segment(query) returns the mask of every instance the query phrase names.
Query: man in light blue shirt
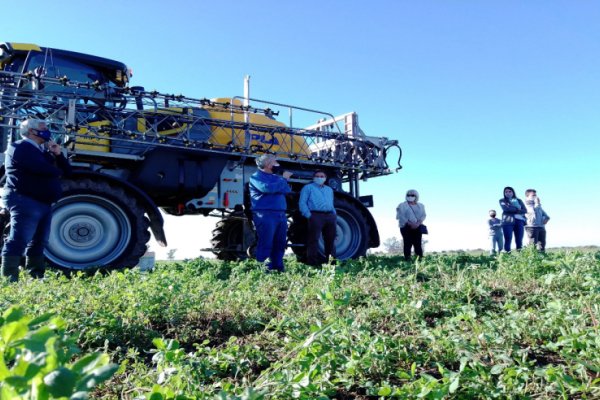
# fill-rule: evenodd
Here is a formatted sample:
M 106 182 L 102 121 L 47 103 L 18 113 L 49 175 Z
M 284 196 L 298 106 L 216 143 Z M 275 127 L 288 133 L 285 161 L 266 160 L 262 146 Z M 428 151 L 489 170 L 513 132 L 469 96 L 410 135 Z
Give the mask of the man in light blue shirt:
M 325 262 L 331 257 L 335 259 L 336 255 L 335 241 L 336 235 L 336 212 L 334 206 L 334 194 L 332 188 L 325 185 L 327 177 L 324 171 L 316 170 L 313 177 L 313 182 L 304 186 L 300 193 L 299 206 L 300 211 L 303 216 L 308 219 L 307 252 L 307 264 L 317 266 L 323 261 L 319 254 L 319 250 L 318 245 L 322 233 L 323 237 Z

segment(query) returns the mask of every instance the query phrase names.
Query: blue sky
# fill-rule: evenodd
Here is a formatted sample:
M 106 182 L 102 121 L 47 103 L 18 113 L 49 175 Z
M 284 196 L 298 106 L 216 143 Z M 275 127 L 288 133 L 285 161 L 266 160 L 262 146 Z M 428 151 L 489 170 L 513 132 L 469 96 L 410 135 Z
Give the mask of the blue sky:
M 198 97 L 241 96 L 243 75 L 252 75 L 252 96 L 341 114 L 356 110 L 366 134 L 398 139 L 404 153 L 403 168 L 398 174 L 365 182 L 360 193 L 375 195 L 374 213 L 383 239 L 399 235 L 393 212 L 408 188 L 418 189 L 428 212 L 429 240 L 426 250 L 486 248 L 487 242 L 486 222 L 488 209 L 497 207 L 504 186 L 513 186 L 520 196 L 528 187 L 535 187 L 551 220 L 548 227 L 548 247 L 600 244 L 600 191 L 598 187 L 600 139 L 600 3 L 588 1 L 306 1 L 209 2 L 205 1 L 28 1 L 25 8 L 22 2 L 3 0 L 0 40 L 31 43 L 89 53 L 125 61 L 134 71 L 133 83 L 152 89 Z M 192 257 L 209 244 L 208 225 L 203 217 L 167 219 L 167 238 L 179 256 Z

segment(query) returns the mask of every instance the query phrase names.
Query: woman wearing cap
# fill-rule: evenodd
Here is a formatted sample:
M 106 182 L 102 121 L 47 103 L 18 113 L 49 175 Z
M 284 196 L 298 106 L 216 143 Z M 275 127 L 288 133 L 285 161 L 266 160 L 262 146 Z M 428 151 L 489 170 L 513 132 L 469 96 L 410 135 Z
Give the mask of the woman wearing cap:
M 524 228 L 526 221 L 525 215 L 527 211 L 525 205 L 522 200 L 518 199 L 513 188 L 506 186 L 503 191 L 504 197 L 499 200 L 499 203 L 503 210 L 502 221 L 502 226 L 504 237 L 504 248 L 506 252 L 510 252 L 512 239 L 514 233 L 516 247 L 517 251 L 521 249 L 524 235 Z
M 411 248 L 414 247 L 415 256 L 419 257 L 423 257 L 422 242 L 422 235 L 420 227 L 423 223 L 426 217 L 425 208 L 423 204 L 418 202 L 419 198 L 418 192 L 415 189 L 406 191 L 406 201 L 399 204 L 396 210 L 397 211 L 396 218 L 399 222 L 400 231 L 403 239 L 403 247 L 405 260 L 410 261 L 411 253 Z

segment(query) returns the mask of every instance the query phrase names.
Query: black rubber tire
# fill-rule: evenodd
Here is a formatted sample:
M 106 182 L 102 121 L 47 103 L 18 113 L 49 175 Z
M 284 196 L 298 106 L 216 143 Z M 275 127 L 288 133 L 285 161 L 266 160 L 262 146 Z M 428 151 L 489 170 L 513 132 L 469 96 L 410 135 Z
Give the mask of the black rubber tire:
M 80 180 L 64 180 L 62 185 L 63 189 L 63 196 L 53 207 L 53 218 L 50 239 L 45 254 L 50 264 L 59 269 L 67 271 L 89 271 L 117 269 L 136 266 L 140 258 L 147 250 L 147 243 L 150 239 L 149 220 L 135 198 L 121 188 L 105 182 L 88 179 Z
M 349 200 L 339 197 L 335 197 L 334 201 L 334 205 L 337 215 L 337 224 L 336 243 L 337 258 L 341 260 L 358 258 L 366 255 L 368 248 L 371 227 L 368 222 L 368 218 L 364 211 Z M 300 262 L 306 262 L 306 251 L 307 223 L 306 219 L 299 214 L 293 216 L 292 223 L 288 231 L 288 236 L 291 243 L 293 251 Z M 322 238 L 319 245 L 321 257 L 324 256 L 324 248 Z
M 243 244 L 244 228 L 245 220 L 241 217 L 229 217 L 221 220 L 217 223 L 215 228 L 212 232 L 213 236 L 211 242 L 213 250 L 212 250 L 218 259 L 226 261 L 244 260 L 248 258 L 248 249 L 245 249 Z

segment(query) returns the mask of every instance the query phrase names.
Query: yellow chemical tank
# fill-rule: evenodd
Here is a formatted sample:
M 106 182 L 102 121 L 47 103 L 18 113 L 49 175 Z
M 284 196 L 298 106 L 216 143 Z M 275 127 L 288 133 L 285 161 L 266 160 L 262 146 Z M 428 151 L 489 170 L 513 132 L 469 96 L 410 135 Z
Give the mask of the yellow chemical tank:
M 311 153 L 308 145 L 303 137 L 278 132 L 278 128 L 282 128 L 287 125 L 263 114 L 249 112 L 249 122 L 262 129 L 247 131 L 226 126 L 232 122 L 245 123 L 245 112 L 237 108 L 232 111 L 227 104 L 242 106 L 241 100 L 228 98 L 211 99 L 212 104 L 200 107 L 172 107 L 143 112 L 144 116 L 134 120 L 126 121 L 125 129 L 144 133 L 153 128 L 161 135 L 168 136 L 174 136 L 187 132 L 191 141 L 207 141 L 212 144 L 224 146 L 231 145 L 243 148 L 247 146 L 254 148 L 255 152 L 268 151 L 276 152 L 284 156 L 294 154 L 297 158 L 309 157 Z M 91 137 L 78 137 L 75 146 L 76 150 L 109 151 L 124 153 L 137 153 L 145 146 L 141 143 L 117 146 L 110 141 L 107 134 L 99 133 Z M 223 121 L 223 126 L 208 125 L 202 122 L 207 119 Z M 110 121 L 98 121 L 88 124 L 93 127 L 110 126 Z M 91 135 L 86 128 L 81 128 L 77 133 L 81 135 Z M 110 149 L 112 143 L 114 149 Z
M 288 154 L 292 153 L 301 157 L 307 157 L 311 155 L 310 150 L 304 138 L 300 136 L 294 136 L 287 134 L 276 133 L 278 129 L 287 125 L 263 114 L 249 112 L 249 123 L 261 126 L 261 130 L 251 130 L 247 133 L 251 136 L 246 139 L 246 132 L 241 129 L 234 129 L 223 127 L 211 127 L 212 135 L 210 141 L 215 144 L 224 145 L 245 146 L 248 139 L 249 146 L 259 149 Z M 210 119 L 222 120 L 228 122 L 234 122 L 245 123 L 245 112 L 240 109 L 231 110 L 225 104 L 231 104 L 238 107 L 243 105 L 239 99 L 223 98 L 210 99 L 216 105 L 202 107 L 209 112 Z M 272 132 L 268 132 L 270 127 L 274 128 Z
M 87 127 L 82 127 L 77 131 L 77 135 L 88 135 L 87 137 L 81 136 L 76 136 L 75 149 L 80 150 L 104 152 L 108 152 L 110 149 L 110 142 L 108 133 L 98 132 L 90 132 Z M 89 123 L 89 126 L 95 128 L 99 128 L 103 126 L 109 126 L 111 125 L 110 121 L 105 120 L 101 121 L 97 121 Z

